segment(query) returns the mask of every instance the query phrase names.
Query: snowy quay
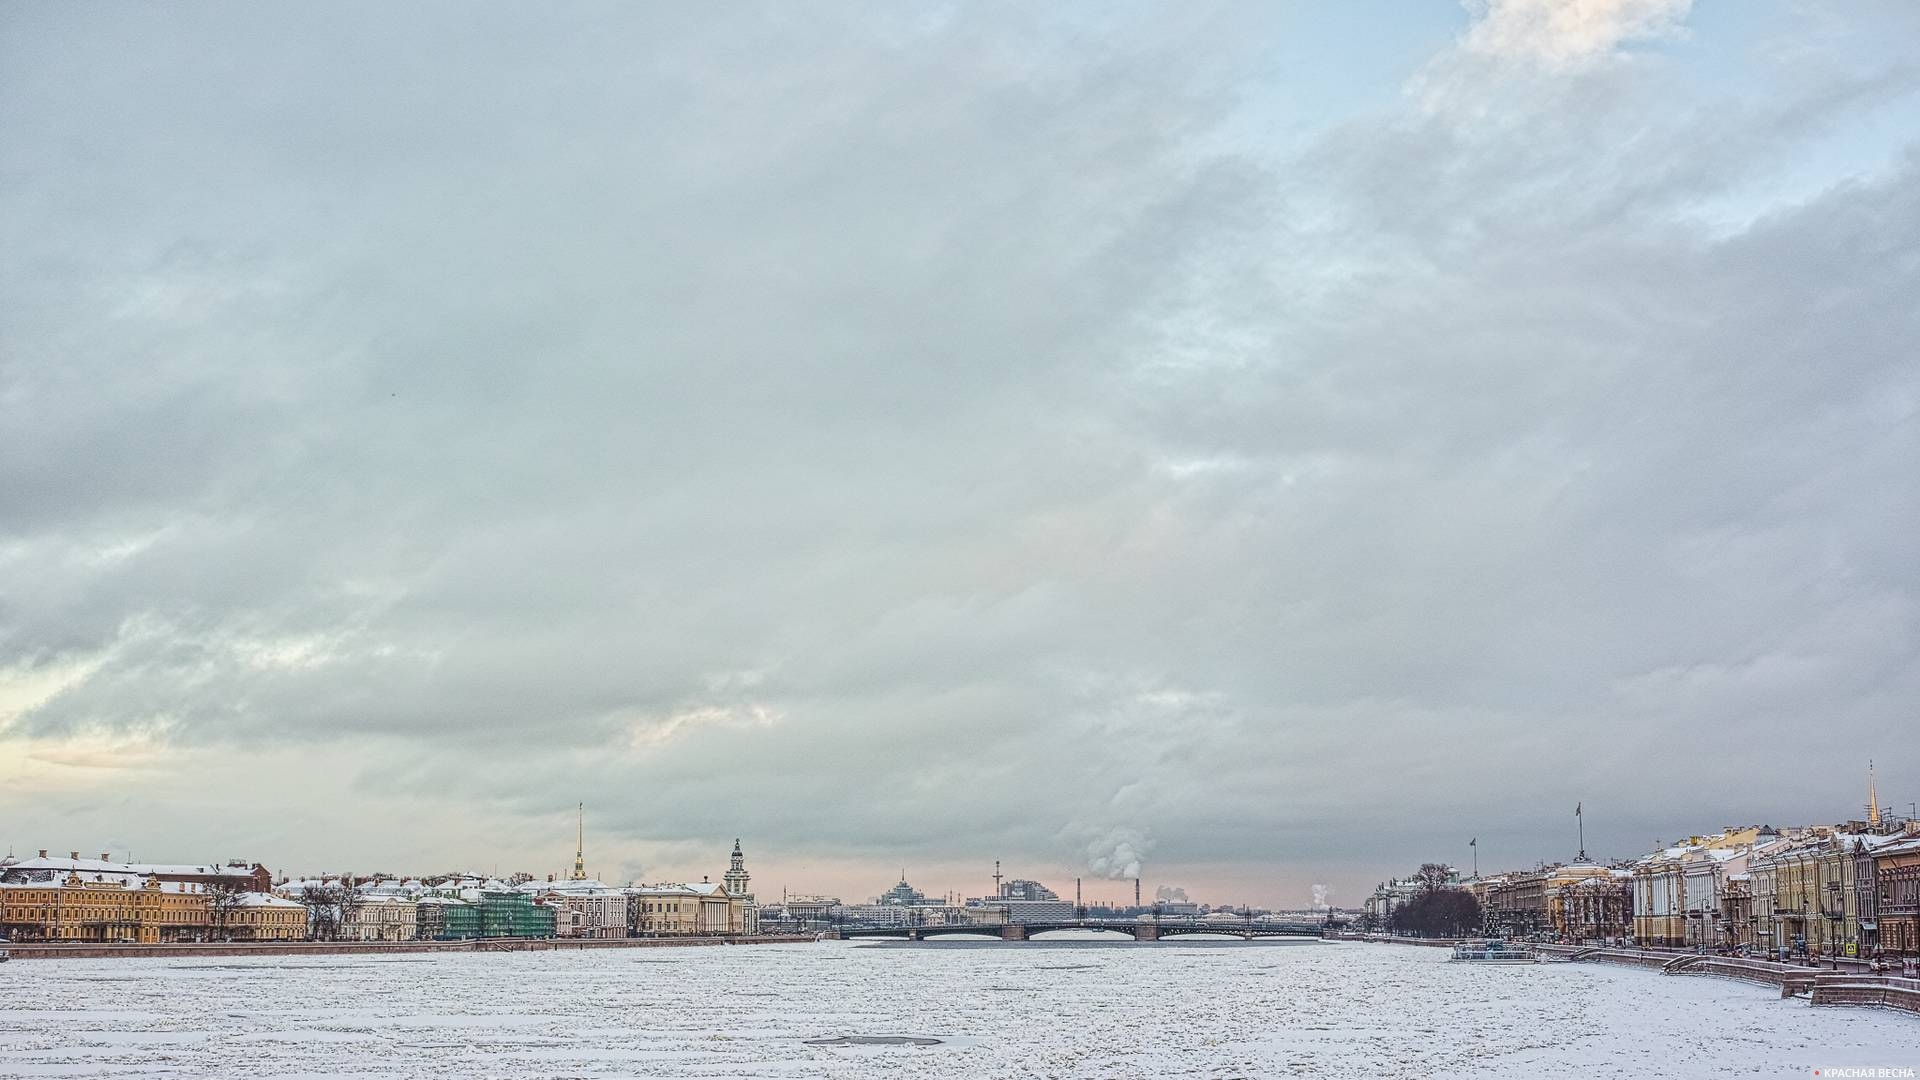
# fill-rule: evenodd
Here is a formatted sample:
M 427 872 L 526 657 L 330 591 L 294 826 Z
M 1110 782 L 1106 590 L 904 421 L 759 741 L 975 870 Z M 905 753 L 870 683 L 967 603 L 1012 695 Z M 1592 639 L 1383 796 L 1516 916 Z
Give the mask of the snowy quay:
M 1812 1009 L 1753 982 L 1665 977 L 1644 967 L 1585 962 L 1498 968 L 1450 963 L 1444 949 L 1297 939 L 1139 941 L 1091 933 L 1084 940 L 824 942 L 690 950 L 576 949 L 530 952 L 93 959 L 0 966 L 0 1078 L 71 1076 L 261 1080 L 451 1076 L 593 1080 L 655 1076 L 862 1077 L 1305 1077 L 1326 1080 L 1456 1076 L 1516 1080 L 1575 1074 L 1590 1080 L 1809 1076 L 1816 1070 L 1920 1067 L 1920 1022 L 1885 1009 Z
M 1724 956 L 1686 951 L 1610 946 L 1581 946 L 1527 942 L 1527 947 L 1546 955 L 1565 960 L 1641 967 L 1669 975 L 1706 975 L 1758 983 L 1778 987 L 1784 1000 L 1802 996 L 1814 1005 L 1859 1005 L 1883 1007 L 1920 1016 L 1920 978 L 1874 973 L 1864 963 L 1830 960 L 1826 968 L 1741 957 Z M 1346 934 L 1329 936 L 1340 941 L 1450 948 L 1462 938 L 1410 938 Z
M 64 959 L 85 959 L 333 956 L 390 953 L 503 952 L 527 952 L 733 945 L 793 944 L 815 941 L 813 936 L 737 936 L 585 939 L 539 938 L 500 938 L 399 942 L 309 942 L 118 944 L 88 943 L 14 943 L 6 946 L 13 960 Z
M 1871 972 L 1862 964 L 1822 968 L 1751 958 L 1678 951 L 1615 947 L 1549 945 L 1532 945 L 1541 952 L 1575 961 L 1623 964 L 1655 969 L 1666 975 L 1703 975 L 1742 980 L 1779 987 L 1782 999 L 1804 996 L 1814 1005 L 1863 1005 L 1884 1007 L 1920 1016 L 1920 979 Z

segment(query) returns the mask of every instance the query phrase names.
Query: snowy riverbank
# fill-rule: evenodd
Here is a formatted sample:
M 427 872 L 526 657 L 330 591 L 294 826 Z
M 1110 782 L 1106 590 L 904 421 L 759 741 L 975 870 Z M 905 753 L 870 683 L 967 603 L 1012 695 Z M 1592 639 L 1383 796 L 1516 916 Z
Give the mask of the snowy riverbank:
M 872 944 L 827 942 L 738 949 L 618 950 L 177 960 L 143 959 L 7 965 L 0 972 L 0 1078 L 111 1074 L 117 1077 L 575 1076 L 1093 1076 L 1532 1077 L 1580 1071 L 1587 1077 L 1807 1076 L 1816 1068 L 1920 1066 L 1920 1023 L 1881 1009 L 1813 1009 L 1757 985 L 1591 963 L 1492 968 L 1449 963 L 1442 949 L 1321 942 L 1079 942 Z

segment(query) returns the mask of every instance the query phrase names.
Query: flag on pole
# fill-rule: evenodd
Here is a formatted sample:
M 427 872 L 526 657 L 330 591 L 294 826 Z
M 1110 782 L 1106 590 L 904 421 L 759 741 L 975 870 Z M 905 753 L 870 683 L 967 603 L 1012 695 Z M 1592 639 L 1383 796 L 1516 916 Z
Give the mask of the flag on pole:
M 1583 801 L 1581 802 L 1577 802 L 1576 809 L 1576 817 L 1582 816 Z
M 1477 837 L 1470 840 L 1469 847 L 1477 847 Z

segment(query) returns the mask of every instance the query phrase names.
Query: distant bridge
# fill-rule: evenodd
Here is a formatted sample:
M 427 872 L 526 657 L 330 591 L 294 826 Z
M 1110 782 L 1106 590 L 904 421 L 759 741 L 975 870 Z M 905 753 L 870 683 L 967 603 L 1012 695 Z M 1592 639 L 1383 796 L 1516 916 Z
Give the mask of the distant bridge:
M 1245 922 L 1228 924 L 1197 922 L 1143 922 L 1131 920 L 1076 919 L 1063 921 L 972 925 L 967 924 L 875 927 L 842 927 L 839 932 L 841 938 L 902 938 L 917 941 L 940 936 L 973 935 L 996 936 L 1005 941 L 1027 940 L 1041 934 L 1070 930 L 1101 930 L 1128 934 L 1138 941 L 1153 941 L 1181 935 L 1221 935 L 1251 940 L 1255 938 L 1319 938 L 1327 929 L 1323 923 Z

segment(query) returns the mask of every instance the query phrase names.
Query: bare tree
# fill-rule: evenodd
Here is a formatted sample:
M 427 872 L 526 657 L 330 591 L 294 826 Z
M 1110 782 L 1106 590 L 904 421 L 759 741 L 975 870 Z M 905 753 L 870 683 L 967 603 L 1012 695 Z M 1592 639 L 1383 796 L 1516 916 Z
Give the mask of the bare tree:
M 1436 863 L 1426 863 L 1421 865 L 1415 876 L 1424 894 L 1433 894 L 1448 886 L 1453 876 L 1453 870 L 1444 864 Z
M 307 911 L 308 937 L 313 940 L 332 940 L 338 933 L 337 888 L 331 883 L 304 885 L 297 899 Z
M 362 888 L 358 881 L 350 875 L 343 875 L 339 884 L 337 901 L 339 913 L 338 931 L 343 932 L 365 900 Z
M 297 900 L 307 909 L 310 938 L 314 940 L 339 940 L 354 914 L 364 902 L 364 896 L 360 885 L 348 875 L 341 878 L 304 886 Z
M 210 935 L 216 939 L 225 939 L 233 912 L 239 907 L 241 898 L 245 890 L 230 880 L 220 879 L 205 886 L 209 901 Z

